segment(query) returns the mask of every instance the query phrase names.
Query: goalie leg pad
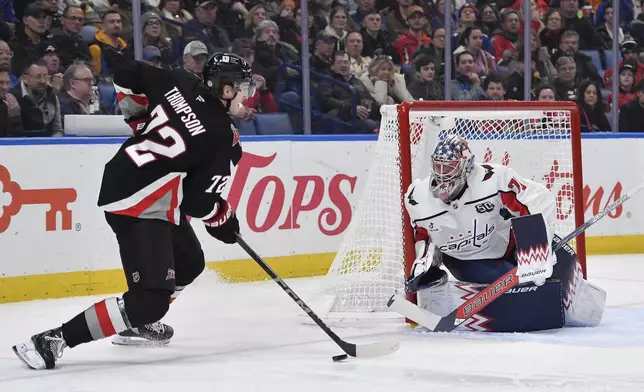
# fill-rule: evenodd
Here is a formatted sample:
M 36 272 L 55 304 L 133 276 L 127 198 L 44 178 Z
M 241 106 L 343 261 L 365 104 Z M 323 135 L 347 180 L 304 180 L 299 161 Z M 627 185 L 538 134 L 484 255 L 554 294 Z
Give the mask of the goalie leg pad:
M 563 294 L 561 282 L 557 280 L 550 280 L 541 286 L 537 286 L 531 283 L 519 285 L 511 289 L 480 312 L 459 326 L 456 330 L 464 330 L 486 332 L 526 332 L 560 328 L 564 326 L 564 311 L 562 303 Z M 459 306 L 474 296 L 481 290 L 486 288 L 487 284 L 478 284 L 450 281 L 443 285 L 426 289 L 421 289 L 417 294 L 418 306 L 440 316 L 446 316 Z

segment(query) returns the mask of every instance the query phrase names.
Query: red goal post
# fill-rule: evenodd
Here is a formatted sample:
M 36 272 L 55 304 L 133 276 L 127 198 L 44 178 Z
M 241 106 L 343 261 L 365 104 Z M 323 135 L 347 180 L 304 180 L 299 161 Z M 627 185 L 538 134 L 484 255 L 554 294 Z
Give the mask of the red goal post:
M 522 176 L 543 184 L 555 194 L 557 202 L 557 219 L 554 232 L 564 237 L 584 222 L 583 185 L 579 110 L 572 102 L 469 101 L 416 101 L 383 106 L 380 131 L 366 181 L 363 186 L 355 212 L 320 292 L 329 310 L 328 318 L 349 319 L 382 319 L 387 312 L 386 303 L 393 292 L 404 290 L 404 283 L 415 258 L 413 229 L 404 206 L 404 194 L 413 180 L 429 175 L 430 164 L 429 157 L 438 139 L 448 134 L 456 133 L 468 140 L 476 161 L 509 165 Z M 583 233 L 572 242 L 586 276 L 585 241 Z

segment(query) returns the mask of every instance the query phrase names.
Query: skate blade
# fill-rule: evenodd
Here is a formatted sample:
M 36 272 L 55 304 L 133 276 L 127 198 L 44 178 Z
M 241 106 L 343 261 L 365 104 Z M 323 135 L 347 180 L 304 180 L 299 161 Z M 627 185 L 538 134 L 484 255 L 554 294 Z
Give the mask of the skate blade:
M 46 364 L 43 358 L 40 356 L 32 345 L 25 343 L 21 343 L 12 347 L 15 354 L 18 358 L 30 368 L 36 370 L 42 370 L 46 369 Z
M 142 347 L 155 347 L 169 345 L 170 339 L 154 341 L 140 338 L 124 337 L 125 336 L 116 335 L 112 340 L 113 345 L 121 346 Z

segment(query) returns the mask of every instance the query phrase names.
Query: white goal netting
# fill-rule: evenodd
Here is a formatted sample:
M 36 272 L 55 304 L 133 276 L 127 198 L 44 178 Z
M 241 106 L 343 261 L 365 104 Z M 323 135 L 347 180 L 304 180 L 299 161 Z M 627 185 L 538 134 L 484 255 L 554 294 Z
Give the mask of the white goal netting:
M 401 153 L 399 132 L 409 132 L 410 140 L 411 180 L 427 177 L 430 167 L 429 158 L 437 140 L 451 133 L 457 133 L 469 141 L 476 162 L 488 162 L 509 165 L 522 175 L 545 185 L 556 194 L 558 222 L 555 228 L 557 234 L 564 235 L 575 229 L 573 183 L 574 179 L 571 134 L 571 112 L 567 110 L 512 109 L 507 102 L 499 104 L 499 111 L 484 110 L 473 107 L 446 110 L 412 106 L 409 112 L 409 130 L 399 126 L 397 106 L 383 106 L 380 133 L 368 174 L 355 214 L 324 282 L 319 298 L 324 298 L 328 319 L 351 319 L 388 318 L 392 316 L 385 304 L 395 291 L 404 291 L 404 264 L 413 260 L 405 260 L 405 245 L 414 239 L 405 236 L 403 229 L 403 216 L 401 176 Z

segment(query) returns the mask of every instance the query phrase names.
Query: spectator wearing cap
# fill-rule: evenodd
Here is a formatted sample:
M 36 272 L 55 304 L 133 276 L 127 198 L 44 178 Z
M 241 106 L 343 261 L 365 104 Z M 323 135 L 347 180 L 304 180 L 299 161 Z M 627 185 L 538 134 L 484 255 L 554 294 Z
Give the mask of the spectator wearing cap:
M 385 27 L 392 36 L 396 37 L 403 33 L 407 29 L 408 25 L 407 17 L 411 15 L 409 12 L 409 8 L 413 6 L 413 0 L 396 0 L 391 2 L 391 6 L 381 11 L 381 13 Z
M 254 36 L 256 27 L 262 22 L 267 19 L 267 12 L 265 6 L 261 4 L 258 4 L 251 8 L 245 18 L 245 22 L 244 27 L 243 34 L 236 38 L 251 38 Z
M 201 79 L 206 60 L 209 53 L 208 49 L 204 43 L 200 41 L 192 41 L 184 48 L 183 57 L 183 69 Z
M 514 10 L 508 10 L 502 13 L 502 28 L 500 32 L 492 36 L 492 47 L 494 56 L 498 59 L 507 59 L 511 54 L 515 52 L 519 41 L 519 32 L 521 20 L 518 12 Z
M 182 8 L 182 0 L 161 0 L 159 6 L 161 9 L 161 16 L 170 21 L 181 23 L 186 23 L 193 19 L 193 17 L 186 9 Z M 169 37 L 176 36 L 181 36 L 183 32 L 182 27 L 172 23 L 165 23 L 165 27 Z
M 428 54 L 422 54 L 414 60 L 414 65 L 418 76 L 408 85 L 408 90 L 414 99 L 431 100 L 444 100 L 444 84 L 437 78 L 436 67 L 436 59 L 432 56 Z
M 74 64 L 65 71 L 63 78 L 63 90 L 59 96 L 60 104 L 61 120 L 64 128 L 64 123 L 65 115 L 82 115 L 95 114 L 90 112 L 90 101 L 93 95 L 94 78 L 90 69 L 85 64 Z
M 289 44 L 279 41 L 279 30 L 277 24 L 270 20 L 265 20 L 259 24 L 255 30 L 254 40 L 255 60 L 253 66 L 253 72 L 264 76 L 269 89 L 273 90 L 275 86 L 279 66 L 283 63 L 294 63 L 298 61 L 300 56 L 296 49 Z M 289 74 L 294 75 L 292 69 L 288 69 Z
M 317 91 L 317 99 L 324 113 L 332 117 L 338 117 L 344 121 L 351 122 L 355 112 L 357 129 L 347 130 L 347 133 L 372 133 L 375 129 L 379 127 L 380 113 L 379 112 L 380 106 L 367 90 L 363 83 L 350 73 L 350 61 L 348 55 L 342 51 L 336 51 L 333 56 L 333 61 L 329 75 L 332 78 L 343 84 L 347 84 L 353 87 L 357 95 L 357 107 L 354 107 L 353 98 L 353 94 L 351 90 L 338 84 L 333 84 L 325 80 L 320 80 Z
M 48 70 L 49 76 L 49 84 L 54 90 L 57 95 L 60 92 L 63 84 L 63 76 L 64 68 L 61 67 L 60 60 L 59 56 L 56 49 L 53 45 L 49 45 L 45 51 L 43 58 L 42 58 L 46 65 Z
M 0 71 L 7 71 L 10 79 L 12 89 L 18 82 L 18 78 L 11 72 L 11 62 L 13 55 L 13 53 L 7 42 L 0 40 Z
M 429 45 L 431 43 L 431 39 L 425 34 L 428 22 L 423 10 L 421 7 L 414 5 L 407 8 L 408 15 L 407 16 L 407 22 L 409 27 L 394 41 L 392 45 L 397 54 L 401 64 L 411 64 L 413 60 L 413 54 L 419 46 Z
M 580 110 L 580 122 L 581 132 L 602 132 L 611 131 L 611 127 L 604 110 L 604 105 L 601 93 L 600 85 L 593 81 L 589 80 L 585 80 L 580 86 L 577 95 L 577 104 Z
M 61 66 L 66 68 L 76 61 L 80 61 L 89 62 L 91 58 L 88 44 L 81 39 L 80 33 L 85 20 L 84 13 L 80 6 L 72 5 L 68 5 L 65 9 L 62 15 L 60 28 L 56 28 L 51 31 L 50 41 L 56 48 L 60 58 Z
M 143 47 L 148 46 L 153 46 L 158 48 L 161 54 L 161 58 L 163 63 L 168 65 L 173 63 L 176 59 L 171 40 L 167 35 L 160 17 L 153 12 L 146 12 L 141 16 L 142 32 L 142 43 Z
M 635 98 L 622 106 L 619 112 L 619 132 L 644 132 L 644 83 L 640 83 L 637 89 L 636 98 Z
M 612 24 L 613 14 L 613 9 L 612 5 L 605 6 L 604 19 L 597 25 L 599 26 L 595 29 L 607 47 L 612 48 L 613 35 L 613 28 Z M 617 26 L 618 34 L 617 40 L 619 45 L 624 41 L 625 37 L 624 32 L 621 26 Z
M 413 101 L 413 98 L 407 89 L 404 75 L 395 72 L 393 61 L 387 56 L 377 56 L 370 64 L 368 68 L 368 72 L 363 74 L 359 79 L 376 101 L 383 105 L 398 104 L 407 101 Z
M 17 99 L 21 109 L 21 118 L 24 136 L 36 136 L 40 137 L 51 136 L 63 136 L 63 130 L 60 115 L 60 108 L 59 101 L 52 87 L 47 84 L 48 74 L 47 67 L 43 60 L 38 60 L 28 63 L 22 76 L 21 81 L 11 92 Z
M 332 54 L 333 54 L 336 41 L 334 37 L 322 31 L 316 34 L 314 51 L 310 59 L 310 67 L 312 71 L 319 73 L 325 74 L 329 72 L 331 65 Z
M 131 51 L 124 38 L 121 34 L 122 28 L 121 14 L 113 10 L 109 10 L 103 17 L 102 26 L 95 34 L 95 43 L 90 45 L 89 49 L 92 61 L 92 71 L 106 81 L 110 81 L 115 69 L 125 61 L 130 61 L 133 57 Z
M 371 58 L 362 56 L 363 44 L 363 38 L 359 32 L 354 31 L 348 34 L 347 37 L 346 51 L 350 58 L 351 66 L 351 71 L 356 77 L 360 77 L 364 73 L 368 71 L 368 66 L 372 60 Z
M 188 43 L 197 40 L 204 42 L 208 47 L 210 52 L 225 52 L 229 50 L 231 43 L 228 33 L 222 28 L 215 25 L 218 7 L 215 1 L 211 0 L 197 0 L 194 14 L 195 18 L 186 23 L 183 29 L 183 34 L 184 42 Z
M 625 63 L 620 67 L 619 78 L 618 107 L 620 108 L 627 103 L 636 98 L 637 88 L 636 89 L 635 78 L 636 66 L 635 62 L 632 60 Z M 612 93 L 609 93 L 607 97 L 607 106 L 606 110 L 609 111 L 612 104 Z
M 580 51 L 579 46 L 580 38 L 577 32 L 568 30 L 562 34 L 560 42 L 560 50 L 553 55 L 552 58 L 555 62 L 560 56 L 567 56 L 571 57 L 575 60 L 577 71 L 577 76 L 578 80 L 590 79 L 601 85 L 602 81 L 598 71 L 595 66 L 591 58 Z
M 483 31 L 481 27 L 468 27 L 462 32 L 458 47 L 453 51 L 456 54 L 466 51 L 474 56 L 475 64 L 474 72 L 476 72 L 482 78 L 486 76 L 491 72 L 496 71 L 496 61 L 493 55 L 482 49 L 483 37 Z
M 8 43 L 13 52 L 12 65 L 12 72 L 17 75 L 21 74 L 28 63 L 40 57 L 47 45 L 45 34 L 47 30 L 46 21 L 48 16 L 46 10 L 41 2 L 34 2 L 27 5 L 24 10 L 24 15 L 22 19 L 23 24 L 18 24 L 14 39 Z
M 346 42 L 346 38 L 350 27 L 349 20 L 348 12 L 346 8 L 342 6 L 336 6 L 331 9 L 330 16 L 330 21 L 324 30 L 324 32 L 336 38 L 338 44 L 338 48 L 343 47 Z
M 479 76 L 474 70 L 475 63 L 473 55 L 466 51 L 455 55 L 456 71 L 456 76 L 451 82 L 452 99 L 459 101 L 469 101 L 482 100 L 484 96 Z
M 581 38 L 579 45 L 580 50 L 597 50 L 601 48 L 606 48 L 600 37 L 595 30 L 591 21 L 580 13 L 579 0 L 560 0 L 560 12 L 563 18 L 564 29 L 569 30 L 576 31 Z
M 142 51 L 142 56 L 143 60 L 147 61 L 157 66 L 157 67 L 169 69 L 168 64 L 163 62 L 162 56 L 161 52 L 158 47 L 149 45 L 151 46 L 145 46 Z
M 631 62 L 636 65 L 635 84 L 641 83 L 644 78 L 644 64 L 639 61 L 639 52 L 638 43 L 631 38 L 628 38 L 620 45 L 620 49 L 623 60 L 618 63 L 618 70 L 623 66 L 624 62 Z M 612 88 L 612 82 L 613 68 L 606 69 L 604 76 L 604 88 Z
M 378 12 L 366 14 L 363 20 L 361 32 L 363 40 L 363 56 L 373 58 L 377 53 L 391 55 L 392 57 L 395 55 L 397 60 L 397 55 L 391 44 L 394 42 L 395 37 L 385 29 L 382 21 L 382 17 Z
M 22 131 L 20 107 L 17 100 L 11 93 L 11 83 L 8 71 L 5 69 L 0 69 L 0 137 L 5 137 L 18 136 Z

